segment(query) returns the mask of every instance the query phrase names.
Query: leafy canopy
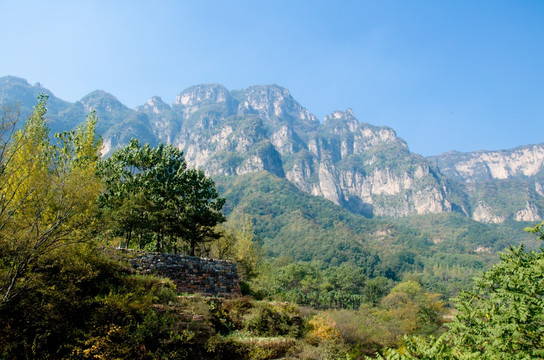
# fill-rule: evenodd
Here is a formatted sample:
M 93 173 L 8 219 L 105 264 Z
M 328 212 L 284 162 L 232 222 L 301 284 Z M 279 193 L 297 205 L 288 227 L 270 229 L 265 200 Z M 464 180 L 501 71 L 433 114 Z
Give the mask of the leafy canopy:
M 445 359 L 540 359 L 544 357 L 544 254 L 543 249 L 527 252 L 521 247 L 512 247 L 501 255 L 501 261 L 477 279 L 472 291 L 462 291 L 454 301 L 458 313 L 449 325 L 450 330 L 437 340 L 426 341 L 416 338 L 406 339 L 406 347 L 398 351 L 388 350 L 385 355 L 385 359 L 418 359 L 422 358 Z M 540 235 L 540 239 L 544 239 L 542 231 L 543 223 L 526 230 Z
M 141 248 L 150 243 L 154 244 L 157 251 L 169 250 L 177 252 L 180 246 L 179 239 L 185 241 L 193 257 L 199 244 L 215 239 L 219 236 L 214 227 L 225 220 L 221 212 L 225 200 L 220 196 L 213 181 L 200 170 L 188 169 L 182 151 L 171 145 L 160 144 L 156 147 L 152 147 L 148 144 L 142 145 L 137 139 L 132 139 L 125 147 L 117 150 L 107 159 L 102 162 L 99 171 L 107 189 L 100 199 L 101 204 L 110 217 L 114 233 L 125 238 L 125 246 L 129 246 L 132 239 L 136 237 Z
M 47 258 L 73 244 L 89 240 L 96 229 L 96 200 L 102 189 L 101 181 L 94 175 L 100 158 L 101 139 L 95 134 L 96 118 L 93 113 L 88 116 L 86 121 L 75 130 L 57 135 L 57 143 L 51 143 L 45 119 L 47 96 L 41 94 L 33 112 L 21 129 L 16 131 L 18 114 L 4 108 L 0 127 L 1 140 L 0 175 L 0 306 L 4 305 L 32 287 L 39 273 L 35 271 Z

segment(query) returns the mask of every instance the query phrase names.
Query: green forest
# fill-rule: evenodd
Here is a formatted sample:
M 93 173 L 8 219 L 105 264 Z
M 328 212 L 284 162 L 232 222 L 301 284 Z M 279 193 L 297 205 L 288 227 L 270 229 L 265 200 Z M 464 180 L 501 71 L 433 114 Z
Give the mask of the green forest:
M 151 146 L 133 139 L 106 158 L 101 157 L 102 142 L 96 131 L 97 117 L 93 112 L 74 130 L 51 135 L 47 125 L 47 96 L 41 95 L 31 115 L 23 120 L 17 106 L 0 110 L 0 359 L 458 359 L 544 359 L 544 255 L 541 250 L 544 224 L 508 223 L 493 227 L 451 213 L 399 219 L 367 218 L 349 212 L 324 199 L 301 193 L 293 184 L 265 172 L 212 179 L 201 170 L 188 168 L 182 151 L 170 145 Z M 141 275 L 111 253 L 121 247 L 237 261 L 242 297 L 233 298 L 208 297 L 178 292 L 172 281 L 153 274 Z M 481 251 L 474 251 L 474 244 L 481 244 Z M 520 234 L 505 239 L 504 233 Z

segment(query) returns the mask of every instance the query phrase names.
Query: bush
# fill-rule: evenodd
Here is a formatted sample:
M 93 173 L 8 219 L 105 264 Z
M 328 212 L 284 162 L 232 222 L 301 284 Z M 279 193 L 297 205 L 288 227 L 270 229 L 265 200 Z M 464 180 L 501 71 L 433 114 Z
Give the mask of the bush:
M 253 307 L 254 307 L 252 299 L 248 297 L 238 297 L 240 298 L 226 299 L 222 301 L 222 308 L 226 313 L 229 322 L 233 325 L 234 329 L 239 330 L 243 330 L 245 326 L 245 321 L 244 317 L 248 314 Z
M 284 336 L 301 337 L 304 332 L 304 321 L 300 312 L 295 306 L 285 303 L 269 303 L 261 302 L 251 310 L 245 321 L 245 329 L 251 333 L 258 336 Z

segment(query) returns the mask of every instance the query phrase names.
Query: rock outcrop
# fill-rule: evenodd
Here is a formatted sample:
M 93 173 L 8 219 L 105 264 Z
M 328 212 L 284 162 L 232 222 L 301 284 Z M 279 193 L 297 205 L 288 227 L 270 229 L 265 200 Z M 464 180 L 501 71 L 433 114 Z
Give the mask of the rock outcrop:
M 510 150 L 492 151 L 482 151 L 467 153 L 451 152 L 429 158 L 437 163 L 442 173 L 450 177 L 459 179 L 465 182 L 480 182 L 484 180 L 498 179 L 502 180 L 523 177 L 532 177 L 544 173 L 544 144 L 524 146 Z
M 440 172 L 459 185 L 467 197 L 467 208 L 470 209 L 469 214 L 474 220 L 491 223 L 498 223 L 508 220 L 536 222 L 542 219 L 544 199 L 542 188 L 544 181 L 544 144 L 524 146 L 510 150 L 492 151 L 481 151 L 469 153 L 451 152 L 429 158 L 439 167 Z

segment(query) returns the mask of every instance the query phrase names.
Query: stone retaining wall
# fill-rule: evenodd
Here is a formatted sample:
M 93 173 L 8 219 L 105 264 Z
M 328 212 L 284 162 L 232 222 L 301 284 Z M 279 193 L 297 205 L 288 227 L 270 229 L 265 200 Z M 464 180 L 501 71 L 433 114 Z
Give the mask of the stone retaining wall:
M 119 255 L 127 261 L 137 272 L 145 274 L 155 274 L 169 278 L 173 281 L 180 292 L 197 293 L 210 296 L 215 295 L 223 297 L 232 297 L 240 295 L 240 289 L 236 263 L 232 261 L 211 259 L 172 254 L 154 253 L 137 250 L 121 249 L 117 249 Z

